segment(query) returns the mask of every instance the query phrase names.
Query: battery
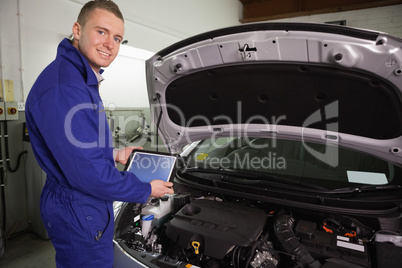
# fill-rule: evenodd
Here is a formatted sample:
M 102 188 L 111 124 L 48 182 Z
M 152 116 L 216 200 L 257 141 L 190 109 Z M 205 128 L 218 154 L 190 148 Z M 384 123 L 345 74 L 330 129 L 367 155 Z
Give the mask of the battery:
M 367 247 L 365 244 L 360 244 L 356 238 L 345 237 L 330 233 L 325 232 L 318 229 L 312 230 L 314 223 L 304 221 L 300 221 L 296 226 L 295 235 L 299 237 L 300 241 L 308 250 L 313 258 L 317 260 L 324 261 L 327 259 L 332 258 L 340 259 L 363 267 L 371 267 L 371 263 Z

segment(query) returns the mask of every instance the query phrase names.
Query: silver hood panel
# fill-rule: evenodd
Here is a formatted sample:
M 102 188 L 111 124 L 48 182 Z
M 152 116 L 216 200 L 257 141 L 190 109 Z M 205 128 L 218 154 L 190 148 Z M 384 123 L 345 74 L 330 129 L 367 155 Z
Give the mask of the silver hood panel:
M 173 153 L 179 153 L 185 145 L 197 140 L 213 137 L 246 135 L 256 137 L 270 136 L 334 144 L 363 151 L 402 164 L 402 40 L 386 34 L 332 25 L 279 23 L 264 23 L 238 26 L 206 33 L 182 41 L 157 53 L 146 62 L 148 91 L 152 117 L 159 130 L 161 137 Z

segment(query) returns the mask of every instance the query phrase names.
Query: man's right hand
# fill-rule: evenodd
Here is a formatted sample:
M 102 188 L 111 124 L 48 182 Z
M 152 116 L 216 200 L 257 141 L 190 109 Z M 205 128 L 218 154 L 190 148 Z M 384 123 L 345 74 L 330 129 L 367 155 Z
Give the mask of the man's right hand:
M 162 197 L 166 194 L 174 194 L 173 188 L 173 183 L 171 182 L 166 182 L 162 180 L 152 180 L 150 183 L 152 188 L 151 197 Z

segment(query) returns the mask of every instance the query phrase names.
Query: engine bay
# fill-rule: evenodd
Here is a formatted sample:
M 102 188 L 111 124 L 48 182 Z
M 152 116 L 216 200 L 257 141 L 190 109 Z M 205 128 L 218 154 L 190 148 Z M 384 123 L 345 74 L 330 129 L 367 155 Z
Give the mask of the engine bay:
M 274 206 L 263 202 L 219 196 L 208 193 L 177 193 L 173 196 L 152 199 L 146 204 L 125 203 L 119 212 L 115 240 L 126 252 L 149 267 L 231 267 L 235 268 L 254 267 L 392 267 L 397 263 L 402 245 L 394 242 L 402 237 L 391 232 L 380 231 L 386 225 L 398 225 L 401 216 L 390 217 L 384 223 L 377 219 L 362 222 L 358 217 L 320 213 L 311 211 Z M 144 234 L 142 218 L 147 215 L 152 215 L 151 229 Z M 390 258 L 377 257 L 384 253 L 384 249 Z

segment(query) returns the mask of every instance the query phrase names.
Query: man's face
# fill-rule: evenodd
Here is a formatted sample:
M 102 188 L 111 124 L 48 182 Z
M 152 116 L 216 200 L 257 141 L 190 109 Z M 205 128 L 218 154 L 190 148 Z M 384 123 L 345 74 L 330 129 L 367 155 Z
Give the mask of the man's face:
M 90 65 L 94 71 L 99 72 L 100 68 L 109 66 L 115 58 L 117 56 L 124 33 L 124 25 L 123 21 L 110 12 L 102 9 L 95 9 L 90 15 L 90 16 L 84 27 L 76 22 L 73 27 L 74 40 L 73 44 L 89 62 Z

